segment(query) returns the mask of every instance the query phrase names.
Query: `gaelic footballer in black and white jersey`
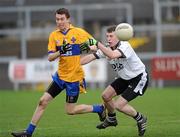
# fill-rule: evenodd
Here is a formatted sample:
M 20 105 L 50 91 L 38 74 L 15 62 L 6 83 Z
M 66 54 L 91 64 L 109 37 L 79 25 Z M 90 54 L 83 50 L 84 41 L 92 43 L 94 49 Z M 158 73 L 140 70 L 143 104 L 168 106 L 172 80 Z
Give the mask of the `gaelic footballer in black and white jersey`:
M 108 47 L 99 42 L 96 43 L 96 45 L 90 45 L 89 47 L 92 51 L 96 51 L 95 53 L 87 55 L 81 58 L 81 64 L 83 65 L 88 63 L 96 59 L 106 58 L 113 69 L 117 74 L 118 77 L 112 81 L 112 83 L 106 87 L 102 94 L 102 98 L 107 109 L 108 114 L 105 120 L 96 127 L 99 129 L 104 129 L 111 126 L 117 126 L 118 122 L 116 118 L 116 114 L 115 110 L 116 110 L 132 118 L 134 118 L 137 123 L 138 134 L 139 136 L 143 136 L 146 130 L 146 126 L 147 120 L 146 116 L 145 116 L 139 112 L 133 107 L 129 104 L 130 101 L 144 94 L 148 85 L 148 75 L 146 71 L 146 67 L 137 55 L 131 46 L 127 41 L 121 41 L 117 38 L 115 34 L 115 30 L 116 26 L 111 26 L 107 28 L 106 37 L 108 43 Z M 118 98 L 114 99 L 112 99 L 116 96 L 118 96 Z

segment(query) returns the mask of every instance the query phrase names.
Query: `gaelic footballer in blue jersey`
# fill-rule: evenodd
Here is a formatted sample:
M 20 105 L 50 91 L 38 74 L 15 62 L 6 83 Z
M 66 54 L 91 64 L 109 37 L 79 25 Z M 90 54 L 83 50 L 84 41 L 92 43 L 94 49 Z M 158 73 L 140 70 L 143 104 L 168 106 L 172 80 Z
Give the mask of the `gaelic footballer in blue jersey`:
M 56 72 L 53 76 L 53 79 L 47 90 L 40 99 L 31 121 L 29 125 L 25 131 L 19 132 L 14 132 L 11 134 L 15 137 L 31 137 L 46 108 L 51 100 L 52 100 L 63 91 L 66 90 L 66 98 L 65 109 L 67 114 L 72 115 L 86 113 L 97 113 L 101 121 L 105 120 L 106 115 L 104 105 L 89 105 L 83 104 L 77 105 L 77 103 L 80 91 L 85 92 L 85 87 L 84 72 L 80 63 L 80 45 L 89 39 L 92 39 L 92 36 L 82 29 L 72 26 L 70 22 L 70 15 L 68 9 L 62 8 L 57 10 L 55 16 L 57 27 L 57 29 L 52 32 L 49 37 L 48 52 L 48 60 L 53 61 L 59 59 L 57 74 Z

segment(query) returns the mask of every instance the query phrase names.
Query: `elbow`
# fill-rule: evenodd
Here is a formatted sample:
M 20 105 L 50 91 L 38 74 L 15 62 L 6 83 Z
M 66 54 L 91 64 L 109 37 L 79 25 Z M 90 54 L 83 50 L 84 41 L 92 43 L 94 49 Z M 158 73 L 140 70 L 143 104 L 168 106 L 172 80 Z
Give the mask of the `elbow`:
M 80 60 L 80 64 L 83 65 L 87 64 L 85 63 L 84 60 Z
M 48 61 L 51 62 L 55 60 L 51 57 L 48 57 Z
M 49 54 L 48 57 L 48 61 L 51 62 L 55 60 L 57 58 L 55 58 L 53 53 L 51 54 Z

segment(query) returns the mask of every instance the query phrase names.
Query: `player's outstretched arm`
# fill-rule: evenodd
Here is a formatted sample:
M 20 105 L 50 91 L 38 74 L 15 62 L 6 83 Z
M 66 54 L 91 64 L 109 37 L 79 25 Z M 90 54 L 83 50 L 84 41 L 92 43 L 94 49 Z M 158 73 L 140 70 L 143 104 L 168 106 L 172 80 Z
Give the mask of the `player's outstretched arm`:
M 106 47 L 100 42 L 99 41 L 97 45 L 98 49 L 99 49 L 107 56 L 111 59 L 113 59 L 118 58 L 122 56 L 121 52 L 118 51 L 120 50 L 111 50 L 111 49 Z
M 92 54 L 88 54 L 90 55 L 81 56 L 80 62 L 82 66 L 83 65 L 87 64 L 96 59 L 96 57 Z

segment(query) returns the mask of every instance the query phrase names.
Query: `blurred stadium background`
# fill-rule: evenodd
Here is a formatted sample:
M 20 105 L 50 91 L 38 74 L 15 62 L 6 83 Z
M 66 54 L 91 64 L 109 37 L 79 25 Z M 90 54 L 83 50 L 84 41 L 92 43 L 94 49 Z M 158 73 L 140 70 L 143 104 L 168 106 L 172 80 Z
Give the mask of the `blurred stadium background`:
M 0 82 L 0 89 L 28 89 L 30 88 L 43 90 L 48 84 L 50 75 L 54 70 L 54 65 L 47 62 L 47 51 L 48 35 L 55 27 L 54 11 L 61 7 L 65 7 L 69 9 L 72 15 L 72 21 L 75 26 L 83 27 L 97 39 L 105 41 L 104 33 L 107 26 L 123 22 L 127 22 L 133 25 L 135 32 L 135 37 L 130 40 L 133 47 L 143 61 L 145 63 L 150 74 L 150 87 L 171 87 L 180 85 L 180 0 L 101 0 L 0 0 Z M 111 70 L 110 66 L 103 60 L 97 63 L 93 63 L 89 66 L 85 66 L 88 85 L 91 88 L 103 87 L 109 83 L 113 79 L 114 75 Z M 31 77 L 26 75 L 27 71 Z

